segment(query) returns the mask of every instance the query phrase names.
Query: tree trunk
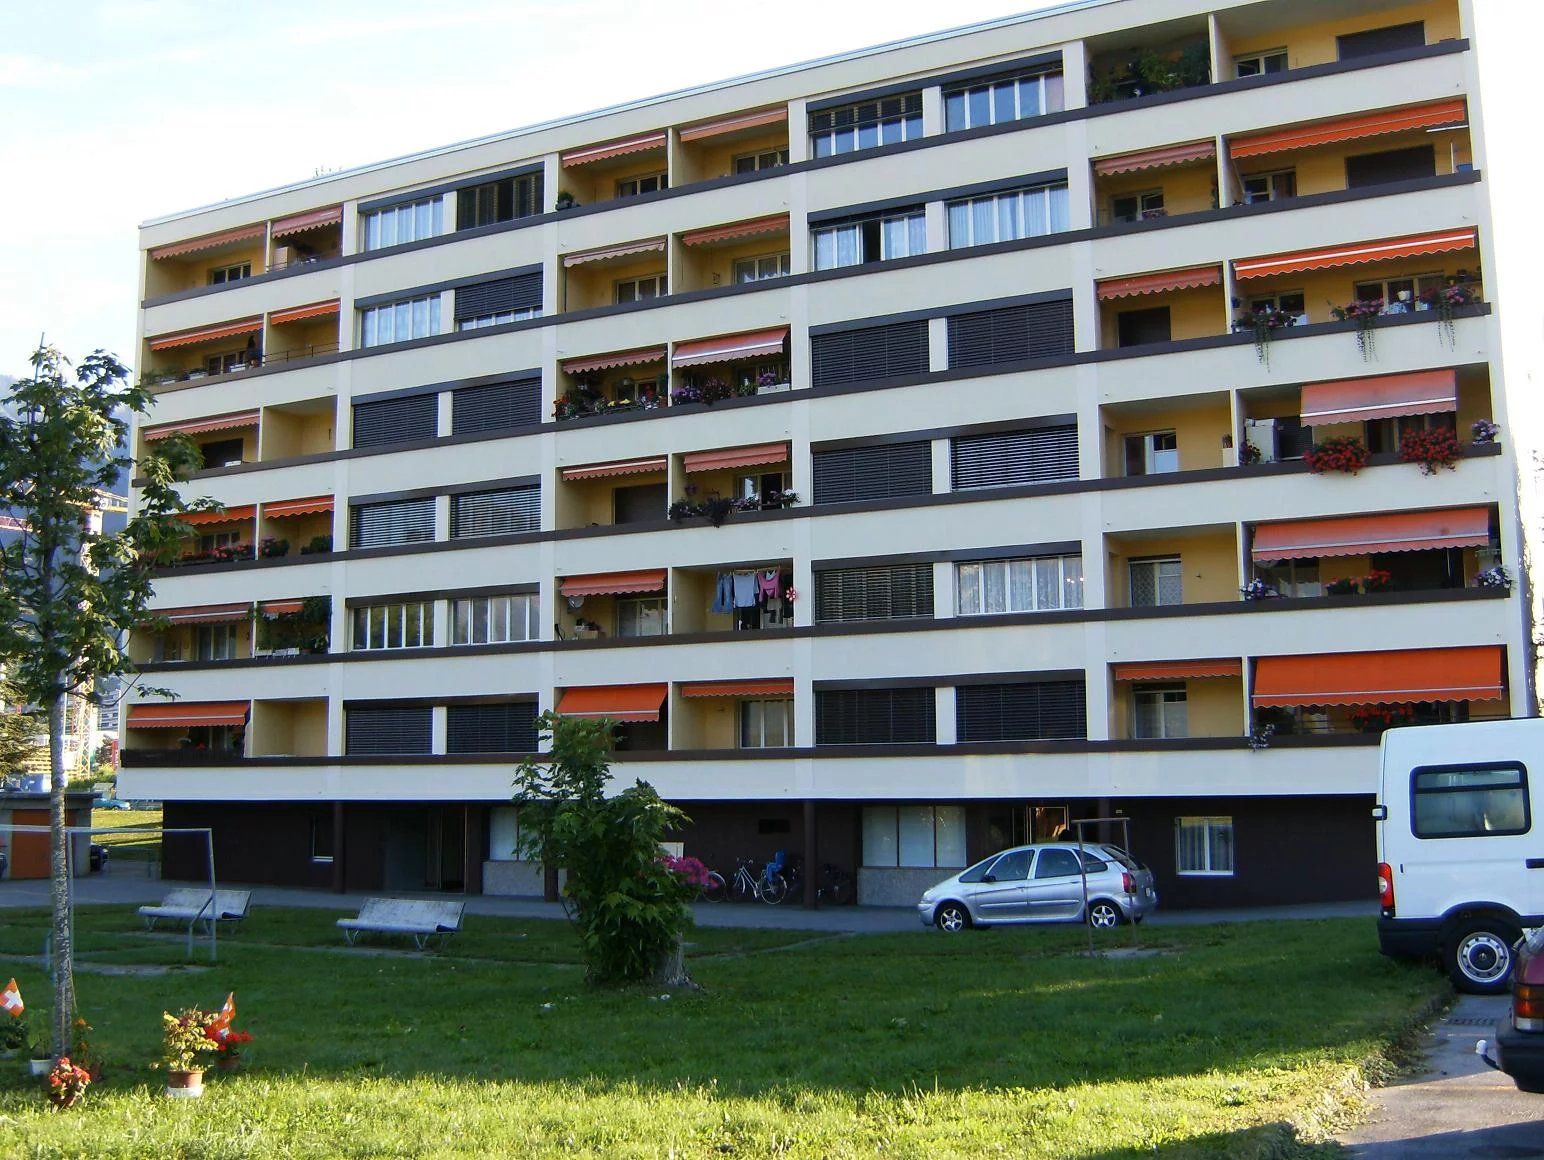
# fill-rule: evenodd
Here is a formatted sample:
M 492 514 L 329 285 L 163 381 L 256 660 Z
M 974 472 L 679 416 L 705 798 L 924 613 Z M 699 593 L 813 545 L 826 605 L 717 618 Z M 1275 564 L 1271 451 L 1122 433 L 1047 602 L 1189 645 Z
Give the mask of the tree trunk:
M 697 985 L 687 972 L 684 960 L 684 939 L 678 934 L 672 951 L 664 955 L 656 967 L 652 982 L 659 985 L 678 988 L 697 989 Z
M 66 693 L 60 689 L 49 702 L 51 895 L 52 915 L 51 962 L 54 983 L 53 1054 L 56 1060 L 70 1051 L 71 1025 L 75 1009 L 73 973 L 73 952 L 70 917 L 70 893 L 72 885 L 69 874 L 65 809 L 64 720 Z

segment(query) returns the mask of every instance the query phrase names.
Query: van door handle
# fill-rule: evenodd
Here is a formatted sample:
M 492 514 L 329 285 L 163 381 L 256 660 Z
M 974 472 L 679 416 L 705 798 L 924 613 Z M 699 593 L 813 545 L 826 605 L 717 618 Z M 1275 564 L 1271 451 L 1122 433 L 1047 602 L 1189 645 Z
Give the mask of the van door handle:
M 1525 860 L 1525 868 L 1532 869 L 1544 869 L 1544 858 L 1530 858 Z

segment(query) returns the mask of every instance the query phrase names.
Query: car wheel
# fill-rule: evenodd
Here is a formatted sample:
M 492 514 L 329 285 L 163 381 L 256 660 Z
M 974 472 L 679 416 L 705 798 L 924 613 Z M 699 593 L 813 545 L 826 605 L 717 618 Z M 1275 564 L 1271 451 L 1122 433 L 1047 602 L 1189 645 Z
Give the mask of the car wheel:
M 935 914 L 934 922 L 937 928 L 947 933 L 958 933 L 970 928 L 972 921 L 968 910 L 961 904 L 954 902 L 948 902 L 939 907 Z
M 1445 948 L 1445 966 L 1456 989 L 1473 994 L 1497 994 L 1505 992 L 1508 986 L 1514 959 L 1513 946 L 1522 933 L 1507 920 L 1500 918 L 1474 920 L 1457 928 Z
M 1097 929 L 1109 929 L 1121 925 L 1124 921 L 1124 916 L 1119 907 L 1115 904 L 1106 900 L 1099 900 L 1090 904 L 1088 912 L 1088 924 Z

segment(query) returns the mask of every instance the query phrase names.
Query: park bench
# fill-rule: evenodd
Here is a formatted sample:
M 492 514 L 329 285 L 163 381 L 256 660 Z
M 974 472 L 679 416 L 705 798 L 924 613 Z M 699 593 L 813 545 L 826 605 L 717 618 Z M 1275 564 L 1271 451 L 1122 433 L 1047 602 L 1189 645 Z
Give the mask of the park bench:
M 418 949 L 423 949 L 435 937 L 440 938 L 442 946 L 461 926 L 465 903 L 456 901 L 416 900 L 369 898 L 363 903 L 357 917 L 337 919 L 337 925 L 343 930 L 346 941 L 352 946 L 360 934 L 367 932 L 411 937 Z
M 207 930 L 210 921 L 238 922 L 246 917 L 251 902 L 251 892 L 243 890 L 215 890 L 212 896 L 208 889 L 180 888 L 169 891 L 159 905 L 138 907 L 138 912 L 146 921 L 147 929 L 154 929 L 158 920 L 167 919 L 190 926 L 202 922 Z

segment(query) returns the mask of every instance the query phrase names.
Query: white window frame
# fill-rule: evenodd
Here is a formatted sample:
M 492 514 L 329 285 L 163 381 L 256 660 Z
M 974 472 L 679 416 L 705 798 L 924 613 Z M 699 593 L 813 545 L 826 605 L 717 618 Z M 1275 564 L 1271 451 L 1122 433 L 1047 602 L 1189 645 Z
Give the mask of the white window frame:
M 361 215 L 362 249 L 367 252 L 435 237 L 444 233 L 444 199 L 438 196 L 387 207 Z
M 787 276 L 791 273 L 791 253 L 786 251 L 781 253 L 736 259 L 733 264 L 732 280 L 735 285 Z
M 1070 226 L 1067 184 L 1062 182 L 1033 186 L 948 202 L 945 209 L 949 249 L 955 249 L 1049 235 L 1067 230 Z
M 929 868 L 966 866 L 965 809 L 962 805 L 903 805 L 867 806 L 863 808 L 861 822 L 862 844 L 860 864 L 865 867 L 888 868 Z M 908 838 L 907 830 L 915 831 L 909 836 L 914 844 L 923 829 L 931 829 L 932 851 L 927 859 L 917 856 L 914 845 L 911 857 L 905 855 Z M 940 844 L 940 828 L 945 840 Z
M 1380 297 L 1385 301 L 1381 314 L 1396 314 L 1427 310 L 1431 307 L 1419 298 L 1425 290 L 1434 288 L 1439 290 L 1446 286 L 1446 275 L 1440 272 L 1427 272 L 1418 274 L 1398 276 L 1382 279 L 1367 279 L 1357 281 L 1354 285 L 1357 298 Z M 1375 295 L 1363 295 L 1362 289 L 1376 285 L 1380 291 Z M 1407 290 L 1409 295 L 1408 299 L 1400 300 L 1396 295 Z
M 619 280 L 614 283 L 614 303 L 619 304 L 647 301 L 669 296 L 668 276 L 665 272 L 659 274 Z M 630 296 L 624 297 L 624 290 L 628 291 Z
M 1210 817 L 1177 817 L 1175 821 L 1176 847 L 1175 865 L 1177 874 L 1181 876 L 1233 877 L 1236 872 L 1236 838 L 1232 816 L 1214 816 Z M 1188 855 L 1186 833 L 1201 830 L 1199 849 L 1202 865 L 1187 865 Z M 1216 839 L 1224 833 L 1227 837 L 1228 863 L 1226 867 L 1220 866 Z
M 468 331 L 542 317 L 541 307 L 527 307 L 518 310 L 502 312 L 458 320 L 456 326 L 458 331 Z
M 1136 739 L 1168 739 L 1188 737 L 1188 691 L 1184 684 L 1135 686 L 1131 689 L 1131 736 Z M 1155 731 L 1146 731 L 1143 726 L 1143 706 L 1151 706 L 1157 710 L 1152 714 Z M 1175 714 L 1176 720 L 1171 720 L 1170 707 L 1178 705 L 1182 710 Z
M 442 294 L 432 294 L 385 303 L 360 310 L 360 346 L 364 348 L 393 344 L 436 335 L 441 332 Z
M 251 277 L 251 262 L 247 261 L 209 269 L 209 285 L 222 285 L 246 279 Z
M 236 659 L 238 647 L 238 630 L 234 622 L 194 625 L 193 657 L 200 661 L 210 661 Z
M 1168 607 L 1183 605 L 1183 572 L 1182 558 L 1178 556 L 1132 560 L 1128 562 L 1128 578 L 1131 607 Z M 1137 604 L 1135 600 L 1137 587 L 1136 576 L 1139 569 L 1151 569 L 1153 573 L 1152 587 L 1154 599 L 1152 604 Z M 1176 599 L 1163 600 L 1165 579 L 1173 581 Z
M 1248 308 L 1253 312 L 1258 312 L 1268 309 L 1274 309 L 1292 316 L 1294 325 L 1308 325 L 1309 316 L 1306 310 L 1306 294 L 1299 290 L 1289 290 L 1267 295 L 1253 296 L 1248 299 Z
M 477 597 L 453 598 L 450 607 L 451 646 L 506 643 L 536 640 L 539 636 L 539 597 L 535 594 L 522 593 Z
M 923 254 L 927 252 L 925 221 L 925 210 L 919 209 L 906 213 L 841 223 L 811 230 L 812 266 L 817 270 L 850 267 Z M 865 226 L 877 223 L 879 240 L 876 254 L 869 254 L 864 239 Z M 851 254 L 848 260 L 842 260 L 842 240 L 843 234 L 852 236 Z
M 1165 212 L 1164 192 L 1162 188 L 1111 195 L 1111 220 L 1115 223 L 1133 223 L 1151 218 L 1164 216 Z M 1135 213 L 1130 215 L 1124 215 L 1116 208 L 1119 203 L 1128 200 L 1135 202 Z
M 667 635 L 668 630 L 667 615 L 667 599 L 663 596 L 622 598 L 616 599 L 616 636 L 620 638 L 641 638 Z M 653 624 L 645 624 L 645 616 L 650 618 L 657 617 L 657 631 L 639 631 L 644 627 L 654 628 Z
M 1256 569 L 1257 576 L 1274 588 L 1284 597 L 1315 597 L 1323 595 L 1323 584 L 1320 577 L 1320 561 L 1316 559 L 1288 559 L 1275 562 L 1269 565 L 1259 565 Z
M 1285 200 L 1296 197 L 1296 178 L 1295 169 L 1291 168 L 1241 176 L 1240 181 L 1243 203 L 1248 204 Z M 1258 194 L 1250 190 L 1250 183 L 1264 183 L 1264 188 Z M 1283 188 L 1288 178 L 1292 184 L 1289 192 Z
M 794 743 L 793 700 L 786 698 L 770 699 L 740 700 L 737 709 L 737 747 L 743 749 L 791 747 Z
M 956 564 L 956 616 L 988 615 L 1059 610 L 1083 607 L 1084 580 L 1081 555 L 1069 554 L 1060 556 L 1019 557 L 997 560 L 963 561 Z M 1029 570 L 1028 584 L 1019 584 L 1019 591 L 1028 601 L 1016 599 L 1013 575 L 1015 568 Z M 1045 591 L 1054 591 L 1060 595 L 1060 603 L 1041 602 Z M 996 590 L 1002 594 L 1002 608 L 987 607 L 994 602 L 987 597 Z M 1048 581 L 1054 578 L 1055 584 L 1042 588 L 1039 576 L 1046 571 Z
M 842 108 L 856 110 L 872 104 L 877 114 L 874 119 L 837 126 L 809 134 L 809 155 L 813 158 L 845 154 L 921 138 L 925 131 L 919 98 L 917 112 L 902 112 L 884 116 L 883 111 L 885 102 L 900 99 L 904 111 L 905 102 L 914 97 L 920 98 L 920 93 L 907 93 L 899 96 L 859 102 Z M 833 123 L 841 108 L 832 108 L 822 112 L 831 114 Z
M 1128 434 L 1123 437 L 1123 465 L 1129 464 L 1129 449 L 1133 442 L 1140 439 L 1143 453 L 1143 476 L 1150 476 L 1175 473 L 1180 470 L 1180 461 L 1176 430 L 1170 430 Z M 1158 447 L 1159 440 L 1173 442 L 1173 446 Z
M 731 174 L 756 172 L 789 164 L 789 151 L 787 146 L 779 149 L 761 150 L 735 155 L 731 162 Z M 742 164 L 750 161 L 749 165 Z
M 353 608 L 353 623 L 352 646 L 355 651 L 383 651 L 433 646 L 433 601 L 408 601 L 364 605 Z
M 1237 56 L 1233 59 L 1235 78 L 1261 75 L 1274 75 L 1281 72 L 1289 71 L 1288 50 L 1284 47 Z M 1267 68 L 1268 61 L 1277 57 L 1281 57 L 1281 68 L 1272 70 Z M 1240 71 L 1247 65 L 1255 65 L 1254 69 L 1248 72 Z
M 1062 109 L 1062 99 L 1058 99 L 1055 109 L 1050 108 L 1048 80 L 1053 77 L 1061 83 L 1063 75 L 1058 69 L 1011 76 L 997 77 L 979 84 L 946 90 L 943 95 L 946 132 L 955 132 L 987 125 L 1008 123 L 1045 115 Z M 1009 115 L 1000 117 L 994 90 L 1013 84 L 1013 110 Z M 973 93 L 987 93 L 986 116 L 978 120 L 973 114 L 971 99 Z M 960 101 L 960 116 L 957 123 L 950 123 L 950 102 L 957 97 Z M 1062 87 L 1059 82 L 1056 87 L 1057 97 L 1061 97 Z M 1034 93 L 1034 101 L 1025 100 L 1028 93 Z
M 615 198 L 626 198 L 668 190 L 668 172 L 660 171 L 617 180 Z M 646 183 L 652 183 L 651 188 L 642 188 Z

